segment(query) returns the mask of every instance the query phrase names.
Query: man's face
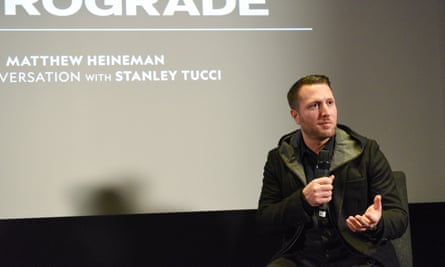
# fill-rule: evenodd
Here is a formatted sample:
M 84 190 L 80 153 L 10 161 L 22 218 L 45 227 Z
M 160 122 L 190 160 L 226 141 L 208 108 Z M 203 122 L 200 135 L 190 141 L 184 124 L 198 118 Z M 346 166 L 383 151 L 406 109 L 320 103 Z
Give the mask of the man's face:
M 330 87 L 326 84 L 314 84 L 312 85 L 303 85 L 300 89 L 299 93 L 300 99 L 298 105 L 298 110 L 291 109 L 291 114 L 296 123 L 300 125 L 304 138 L 308 138 L 313 141 L 322 141 L 334 135 L 337 122 L 337 111 L 334 97 Z

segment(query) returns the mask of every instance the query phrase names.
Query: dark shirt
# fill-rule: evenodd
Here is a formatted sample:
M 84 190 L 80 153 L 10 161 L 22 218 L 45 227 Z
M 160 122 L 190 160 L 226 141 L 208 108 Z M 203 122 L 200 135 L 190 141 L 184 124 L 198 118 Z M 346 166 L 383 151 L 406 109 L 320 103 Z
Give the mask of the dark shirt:
M 315 176 L 315 171 L 317 164 L 318 159 L 318 155 L 307 147 L 303 140 L 302 135 L 299 139 L 300 145 L 299 143 L 299 147 L 303 148 L 300 151 L 300 158 L 302 159 L 302 163 L 304 167 L 306 178 L 308 183 L 315 178 L 319 178 Z M 327 150 L 329 153 L 329 159 L 333 158 L 332 157 L 335 143 L 335 136 L 334 136 L 329 139 L 329 140 L 324 147 L 323 150 Z
M 302 242 L 297 242 L 297 245 L 293 249 L 293 256 L 290 258 L 298 259 L 297 262 L 303 258 L 319 264 L 323 266 L 331 262 L 346 258 L 352 255 L 348 250 L 342 240 L 335 226 L 333 215 L 329 213 L 329 205 L 327 212 L 328 213 L 326 217 L 320 217 L 318 212 L 320 208 L 316 207 L 310 207 L 307 202 L 305 209 L 312 218 L 312 222 L 307 224 L 304 229 L 302 236 Z M 308 183 L 316 178 L 316 169 L 318 158 L 317 154 L 310 150 L 304 143 L 302 136 L 300 136 L 298 146 L 302 148 L 299 152 L 305 172 L 306 178 Z M 323 149 L 328 150 L 330 159 L 332 156 L 335 144 L 335 137 L 331 137 L 330 139 Z

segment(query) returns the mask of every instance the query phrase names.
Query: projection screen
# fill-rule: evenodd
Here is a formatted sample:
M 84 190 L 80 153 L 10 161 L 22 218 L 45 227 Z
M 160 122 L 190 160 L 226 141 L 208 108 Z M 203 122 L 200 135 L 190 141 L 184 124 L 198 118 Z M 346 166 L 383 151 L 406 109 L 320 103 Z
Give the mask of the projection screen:
M 444 197 L 436 187 L 443 187 L 443 155 L 436 150 L 444 146 L 443 72 L 443 15 L 438 10 L 444 5 L 436 1 L 418 3 L 368 1 L 366 6 L 355 1 L 237 0 L 179 0 L 157 1 L 119 0 L 5 0 L 1 2 L 0 99 L 0 196 L 0 218 L 71 216 L 103 214 L 244 209 L 256 208 L 267 151 L 276 145 L 281 136 L 297 127 L 291 119 L 285 97 L 288 89 L 298 77 L 312 73 L 322 73 L 331 76 L 339 110 L 339 121 L 377 140 L 395 169 L 404 170 L 413 186 L 428 163 L 428 177 L 423 182 L 425 191 L 410 191 L 410 201 L 443 201 Z M 424 114 L 436 121 L 431 138 L 424 138 Z M 418 158 L 418 148 L 435 158 L 436 162 Z M 433 104 L 439 109 L 432 115 L 424 109 Z M 418 99 L 419 84 L 424 85 L 423 100 Z M 418 118 L 407 118 L 416 109 Z M 412 105 L 398 107 L 398 101 Z M 412 21 L 412 14 L 418 14 L 417 22 Z M 408 28 L 411 34 L 403 34 Z

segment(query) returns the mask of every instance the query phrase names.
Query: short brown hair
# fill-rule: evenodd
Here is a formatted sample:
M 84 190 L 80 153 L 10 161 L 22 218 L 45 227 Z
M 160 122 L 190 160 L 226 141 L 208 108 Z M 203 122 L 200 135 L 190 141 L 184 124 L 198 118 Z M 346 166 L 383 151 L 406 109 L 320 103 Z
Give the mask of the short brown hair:
M 289 90 L 287 96 L 288 103 L 291 109 L 298 109 L 299 91 L 301 87 L 305 85 L 320 84 L 327 84 L 331 90 L 332 90 L 330 81 L 328 77 L 324 75 L 312 74 L 301 78 L 293 84 L 293 85 Z

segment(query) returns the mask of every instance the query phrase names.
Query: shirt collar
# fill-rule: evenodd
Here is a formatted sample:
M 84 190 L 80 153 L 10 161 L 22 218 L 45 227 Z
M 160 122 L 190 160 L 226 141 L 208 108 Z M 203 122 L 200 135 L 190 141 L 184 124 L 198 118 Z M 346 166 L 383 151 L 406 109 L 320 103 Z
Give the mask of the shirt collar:
M 297 150 L 299 150 L 300 158 L 304 158 L 305 154 L 312 156 L 316 158 L 318 156 L 311 150 L 310 150 L 304 142 L 304 138 L 303 140 L 301 129 L 298 133 L 299 136 L 298 137 L 296 140 L 297 146 L 295 146 L 301 148 Z M 323 148 L 324 150 L 328 150 L 329 152 L 329 158 L 332 158 L 333 153 L 334 149 L 335 141 L 335 135 L 329 138 L 329 140 Z

